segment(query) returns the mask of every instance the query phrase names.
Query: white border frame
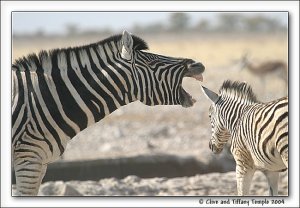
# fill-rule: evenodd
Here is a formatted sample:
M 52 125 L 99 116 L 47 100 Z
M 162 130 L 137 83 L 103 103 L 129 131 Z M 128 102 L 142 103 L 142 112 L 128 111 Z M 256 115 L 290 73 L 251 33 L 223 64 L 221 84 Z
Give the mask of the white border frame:
M 80 198 L 68 197 L 16 198 L 11 197 L 11 172 L 9 167 L 11 162 L 10 151 L 11 111 L 10 98 L 11 100 L 11 73 L 9 69 L 11 68 L 11 11 L 93 11 L 97 10 L 102 11 L 289 11 L 289 62 L 290 78 L 289 83 L 290 113 L 290 139 L 293 145 L 290 145 L 290 152 L 295 153 L 290 158 L 290 166 L 294 171 L 289 173 L 289 197 L 285 198 L 284 207 L 299 206 L 299 110 L 299 6 L 299 1 L 256 1 L 252 2 L 248 1 L 222 1 L 218 2 L 214 1 L 177 1 L 173 2 L 169 1 L 142 2 L 136 1 L 113 1 L 109 2 L 91 1 L 64 2 L 60 1 L 49 2 L 33 1 L 17 1 L 13 2 L 1 1 L 1 131 L 1 206 L 7 207 L 11 206 L 18 207 L 39 207 L 48 206 L 55 207 L 59 206 L 78 207 L 97 207 L 101 206 L 130 207 L 144 206 L 161 207 L 198 207 L 202 206 L 198 202 L 201 197 L 140 197 L 78 197 Z M 204 200 L 211 197 L 203 197 Z M 225 204 L 221 207 L 227 207 Z M 223 199 L 219 197 L 216 199 Z

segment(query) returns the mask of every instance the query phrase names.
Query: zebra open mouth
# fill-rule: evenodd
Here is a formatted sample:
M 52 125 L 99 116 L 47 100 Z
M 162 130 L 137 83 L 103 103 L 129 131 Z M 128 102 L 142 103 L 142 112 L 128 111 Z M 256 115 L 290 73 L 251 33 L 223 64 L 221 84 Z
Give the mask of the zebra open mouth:
M 205 69 L 205 68 L 203 64 L 198 62 L 193 62 L 187 66 L 187 71 L 184 75 L 184 77 L 190 77 L 202 82 L 203 80 L 202 72 L 203 73 Z M 182 86 L 181 87 L 181 92 L 180 90 L 181 98 L 181 105 L 184 107 L 191 107 L 196 101 L 191 95 L 184 90 Z
M 196 101 L 192 96 L 183 89 L 183 87 L 181 87 L 181 92 L 180 90 L 181 96 L 181 104 L 182 106 L 187 108 L 188 107 L 194 106 L 193 105 Z

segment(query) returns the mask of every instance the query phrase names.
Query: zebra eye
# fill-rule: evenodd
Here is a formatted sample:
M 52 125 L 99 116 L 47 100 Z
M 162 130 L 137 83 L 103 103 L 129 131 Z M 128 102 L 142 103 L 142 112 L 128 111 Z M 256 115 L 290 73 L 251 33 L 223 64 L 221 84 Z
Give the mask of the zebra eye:
M 149 65 L 153 65 L 158 61 L 155 59 L 148 62 Z

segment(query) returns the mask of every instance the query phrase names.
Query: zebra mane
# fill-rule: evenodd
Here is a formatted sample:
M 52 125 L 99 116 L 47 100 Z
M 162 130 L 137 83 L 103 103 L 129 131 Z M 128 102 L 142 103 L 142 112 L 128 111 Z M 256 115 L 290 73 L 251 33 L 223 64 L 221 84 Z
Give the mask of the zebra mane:
M 19 58 L 14 61 L 13 65 L 27 65 L 32 61 L 36 63 L 37 64 L 42 62 L 43 58 L 48 57 L 50 57 L 60 52 L 61 51 L 68 52 L 72 50 L 72 51 L 76 51 L 92 47 L 110 42 L 117 42 L 121 40 L 122 36 L 122 34 L 117 34 L 119 35 L 114 35 L 95 43 L 90 44 L 81 46 L 70 47 L 66 48 L 60 48 L 54 49 L 47 51 L 43 50 L 38 53 L 39 54 L 33 53 L 32 53 L 26 56 Z M 133 41 L 133 49 L 136 50 L 148 50 L 149 48 L 147 43 L 142 39 L 134 35 L 132 35 Z
M 149 48 L 147 43 L 142 39 L 134 35 L 131 35 L 133 40 L 133 49 L 136 50 L 148 50 Z M 122 37 L 122 34 L 117 34 L 100 41 L 101 42 L 96 43 L 97 45 L 100 44 L 104 44 L 104 43 L 113 41 L 116 42 L 120 41 Z
M 222 96 L 229 97 L 233 99 L 239 98 L 244 100 L 254 102 L 258 102 L 256 96 L 252 90 L 252 87 L 246 83 L 237 81 L 225 80 L 227 81 L 224 81 L 219 91 L 219 94 Z

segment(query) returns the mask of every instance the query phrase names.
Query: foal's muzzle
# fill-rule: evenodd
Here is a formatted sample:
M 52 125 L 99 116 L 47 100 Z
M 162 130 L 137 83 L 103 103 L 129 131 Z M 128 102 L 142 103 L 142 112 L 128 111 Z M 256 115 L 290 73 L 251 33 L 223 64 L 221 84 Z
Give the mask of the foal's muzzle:
M 217 146 L 216 145 L 212 143 L 212 141 L 209 142 L 209 147 L 212 151 L 213 153 L 218 154 L 222 151 L 222 148 L 217 148 Z

